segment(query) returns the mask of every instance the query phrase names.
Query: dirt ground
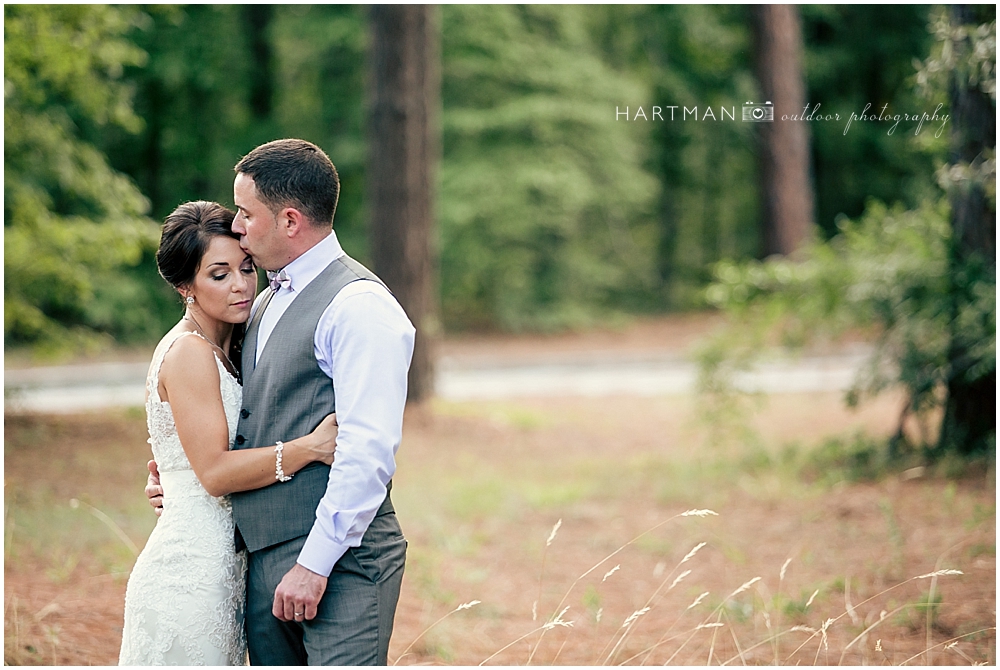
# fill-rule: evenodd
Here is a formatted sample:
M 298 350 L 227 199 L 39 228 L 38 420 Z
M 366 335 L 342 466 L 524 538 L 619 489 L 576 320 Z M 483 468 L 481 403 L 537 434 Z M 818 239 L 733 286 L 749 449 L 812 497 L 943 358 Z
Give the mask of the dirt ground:
M 891 394 L 850 413 L 836 393 L 772 396 L 754 419 L 757 441 L 709 446 L 696 397 L 530 398 L 507 402 L 434 403 L 408 410 L 392 496 L 411 548 L 389 658 L 397 664 L 722 664 L 996 664 L 995 467 L 949 479 L 918 470 L 885 473 L 875 481 L 852 482 L 802 470 L 791 463 L 830 435 L 889 435 L 901 400 Z M 26 525 L 73 498 L 108 510 L 140 547 L 152 523 L 140 506 L 147 437 L 141 412 L 112 413 L 61 417 L 9 416 L 5 417 L 5 662 L 9 664 L 110 665 L 117 661 L 128 560 L 116 538 L 64 557 L 43 528 L 22 528 L 11 520 L 22 508 L 43 511 L 17 518 Z M 443 343 L 443 355 L 541 357 L 572 351 L 660 349 L 683 351 L 717 324 L 710 316 L 644 322 L 616 331 L 534 338 L 468 337 Z

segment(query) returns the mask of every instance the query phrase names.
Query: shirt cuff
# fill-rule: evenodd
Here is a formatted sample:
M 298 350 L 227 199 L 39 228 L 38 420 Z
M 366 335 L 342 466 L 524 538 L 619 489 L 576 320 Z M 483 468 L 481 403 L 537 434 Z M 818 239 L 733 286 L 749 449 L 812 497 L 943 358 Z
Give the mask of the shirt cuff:
M 351 546 L 337 543 L 325 537 L 321 530 L 314 526 L 307 538 L 297 560 L 298 564 L 313 572 L 325 577 L 329 576 L 335 565 Z

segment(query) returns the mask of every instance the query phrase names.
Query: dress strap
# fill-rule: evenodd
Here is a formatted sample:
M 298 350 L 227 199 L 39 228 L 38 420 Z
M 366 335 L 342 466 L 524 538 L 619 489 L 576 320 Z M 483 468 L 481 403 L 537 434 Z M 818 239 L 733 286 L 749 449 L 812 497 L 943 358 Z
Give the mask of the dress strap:
M 181 331 L 163 339 L 157 349 L 151 362 L 147 378 L 147 392 L 149 396 L 157 402 L 162 402 L 159 396 L 158 389 L 158 381 L 159 371 L 166 354 L 176 341 L 186 335 L 194 335 L 206 341 L 209 341 L 196 331 Z

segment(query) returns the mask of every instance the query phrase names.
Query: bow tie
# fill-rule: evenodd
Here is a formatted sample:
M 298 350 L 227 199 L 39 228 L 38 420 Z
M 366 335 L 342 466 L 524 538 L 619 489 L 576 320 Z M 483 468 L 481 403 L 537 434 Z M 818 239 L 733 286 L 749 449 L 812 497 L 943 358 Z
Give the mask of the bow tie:
M 291 279 L 284 270 L 277 272 L 268 272 L 267 275 L 272 290 L 277 291 L 280 287 L 289 290 L 291 287 Z

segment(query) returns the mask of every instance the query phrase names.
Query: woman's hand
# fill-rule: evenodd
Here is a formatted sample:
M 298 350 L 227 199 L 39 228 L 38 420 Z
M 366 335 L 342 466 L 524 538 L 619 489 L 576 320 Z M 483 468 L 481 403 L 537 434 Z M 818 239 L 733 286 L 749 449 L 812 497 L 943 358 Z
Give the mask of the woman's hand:
M 150 505 L 152 506 L 157 517 L 161 515 L 163 511 L 163 490 L 159 478 L 158 467 L 154 459 L 147 462 L 149 474 L 145 491 Z
M 328 465 L 332 465 L 336 448 L 336 440 L 338 432 L 338 425 L 335 412 L 325 417 L 321 423 L 309 435 L 309 447 L 313 456 L 312 460 L 323 462 Z

